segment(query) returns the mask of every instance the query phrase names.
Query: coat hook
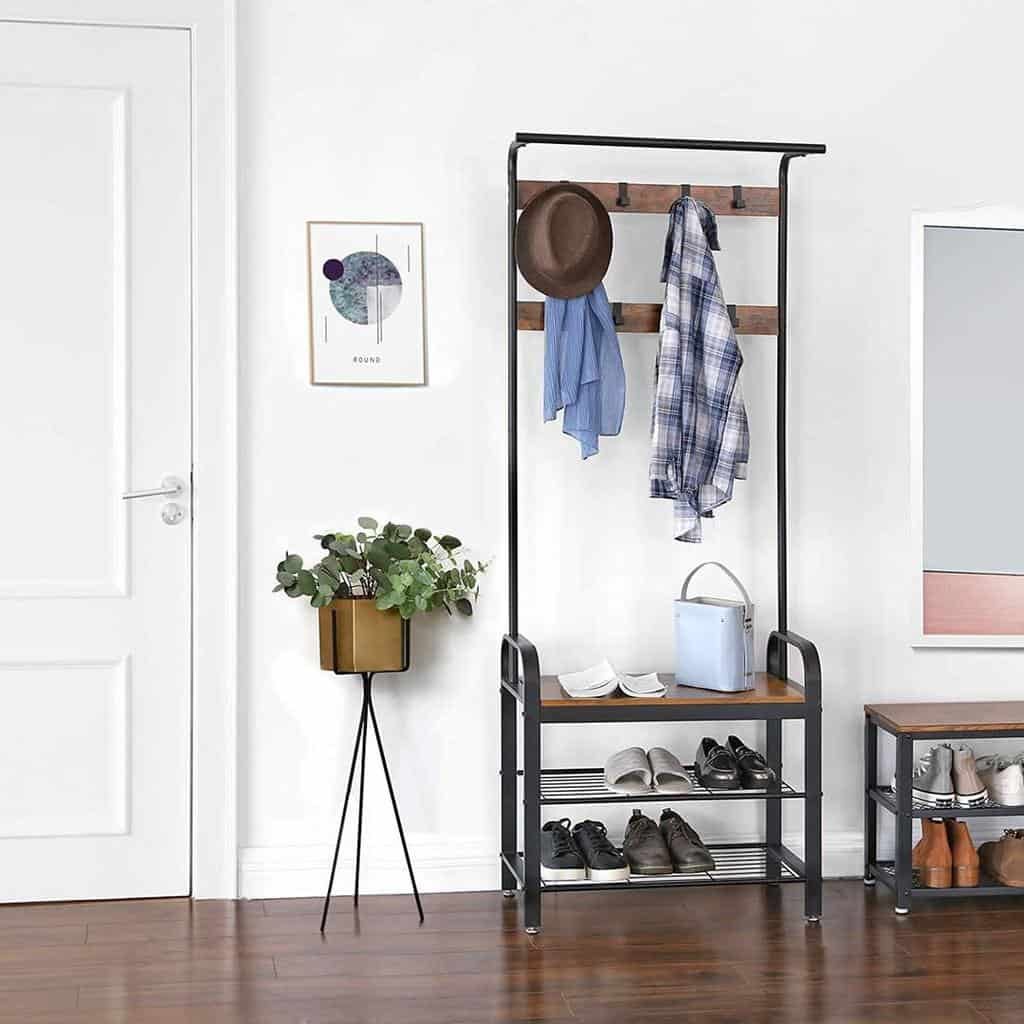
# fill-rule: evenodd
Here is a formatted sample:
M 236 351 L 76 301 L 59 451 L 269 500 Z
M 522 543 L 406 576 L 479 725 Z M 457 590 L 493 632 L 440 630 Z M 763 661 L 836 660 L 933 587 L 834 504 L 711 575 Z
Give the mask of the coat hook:
M 690 197 L 691 193 L 691 187 L 689 184 L 679 185 L 680 193 L 680 198 L 686 198 Z
M 739 320 L 737 312 L 737 307 L 733 304 L 727 305 L 727 310 L 731 325 L 734 330 L 739 327 Z
M 746 203 L 743 197 L 743 187 L 740 185 L 733 185 L 733 194 L 732 207 L 735 209 L 746 209 Z
M 624 320 L 622 310 L 622 302 L 613 302 L 611 305 L 613 322 L 616 327 L 624 326 Z
M 628 189 L 628 184 L 624 182 L 619 182 L 616 203 L 617 207 L 627 207 L 631 205 Z

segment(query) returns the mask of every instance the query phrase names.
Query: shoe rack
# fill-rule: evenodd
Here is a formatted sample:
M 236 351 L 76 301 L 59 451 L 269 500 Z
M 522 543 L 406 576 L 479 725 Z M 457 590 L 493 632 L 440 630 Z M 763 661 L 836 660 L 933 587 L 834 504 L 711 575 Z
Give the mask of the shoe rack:
M 542 897 L 554 892 L 734 884 L 804 883 L 806 920 L 817 923 L 822 911 L 821 858 L 821 668 L 815 645 L 788 629 L 786 412 L 787 408 L 787 327 L 788 173 L 792 159 L 826 152 L 823 145 L 755 142 L 517 133 L 508 151 L 508 480 L 509 624 L 500 653 L 501 809 L 501 867 L 503 896 L 511 899 L 521 894 L 525 930 L 532 935 L 540 930 Z M 676 686 L 672 674 L 661 674 L 670 689 L 666 697 L 574 699 L 563 693 L 555 676 L 542 675 L 537 647 L 519 632 L 518 413 L 518 332 L 543 329 L 543 305 L 519 302 L 515 239 L 518 210 L 535 194 L 555 182 L 518 180 L 518 154 L 527 145 L 585 146 L 778 154 L 778 188 L 756 188 L 737 185 L 664 185 L 599 182 L 583 183 L 613 214 L 665 213 L 677 197 L 691 193 L 720 216 L 775 217 L 778 230 L 777 305 L 729 307 L 736 333 L 776 337 L 776 397 L 778 626 L 767 642 L 766 672 L 757 675 L 754 690 L 726 693 Z M 764 840 L 756 843 L 709 845 L 717 869 L 697 875 L 647 876 L 616 882 L 542 882 L 540 875 L 541 807 L 545 805 L 599 804 L 640 800 L 668 803 L 697 800 L 757 800 L 764 804 Z M 601 768 L 541 769 L 544 725 L 667 721 L 766 722 L 766 759 L 779 781 L 767 790 L 715 791 L 696 785 L 688 795 L 624 797 L 606 790 Z M 612 302 L 618 332 L 650 333 L 659 331 L 660 308 L 655 304 Z M 799 786 L 783 781 L 782 734 L 784 722 L 803 722 L 803 778 Z M 794 799 L 804 804 L 804 859 L 782 844 L 783 806 Z M 803 668 L 802 685 L 787 677 L 789 647 L 799 654 Z
M 931 888 L 915 885 L 912 871 L 913 825 L 915 819 L 967 819 L 989 817 L 1024 817 L 1024 806 L 1001 806 L 990 801 L 981 806 L 936 808 L 913 800 L 914 740 L 935 743 L 945 740 L 967 741 L 975 739 L 1024 738 L 1024 701 L 1006 702 L 900 703 L 865 705 L 864 829 L 865 847 L 864 884 L 870 886 L 880 881 L 894 893 L 896 914 L 908 915 L 915 900 L 987 896 L 1024 896 L 1024 889 L 1003 885 L 982 875 L 978 886 Z M 895 789 L 878 780 L 878 730 L 894 736 L 896 751 Z M 895 817 L 894 861 L 878 861 L 878 815 L 880 808 Z

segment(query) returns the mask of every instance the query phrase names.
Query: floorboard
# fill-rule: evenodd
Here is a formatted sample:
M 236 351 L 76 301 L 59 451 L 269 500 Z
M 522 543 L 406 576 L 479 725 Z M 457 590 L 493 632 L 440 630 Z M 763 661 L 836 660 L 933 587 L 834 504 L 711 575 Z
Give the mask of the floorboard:
M 364 897 L 357 911 L 348 898 L 335 899 L 326 936 L 318 932 L 320 900 L 208 901 L 167 900 L 0 906 L 0 1023 L 5 1024 L 272 1024 L 581 1024 L 714 1024 L 800 1022 L 836 1024 L 1001 1024 L 1024 1021 L 1024 972 L 1006 968 L 1024 953 L 1024 907 L 1012 900 L 970 900 L 929 903 L 904 918 L 893 915 L 887 893 L 852 882 L 826 883 L 825 916 L 819 927 L 804 924 L 800 887 L 733 887 L 718 889 L 562 894 L 545 899 L 544 930 L 533 938 L 524 934 L 515 904 L 494 893 L 426 894 L 426 922 L 419 926 L 409 896 Z

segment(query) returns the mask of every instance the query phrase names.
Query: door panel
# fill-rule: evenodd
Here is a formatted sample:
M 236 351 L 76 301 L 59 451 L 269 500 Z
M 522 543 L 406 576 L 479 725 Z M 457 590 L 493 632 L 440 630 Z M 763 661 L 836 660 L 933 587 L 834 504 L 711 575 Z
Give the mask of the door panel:
M 0 701 L 17 708 L 19 729 L 11 731 L 0 759 L 6 772 L 17 771 L 18 784 L 0 788 L 0 838 L 90 835 L 120 835 L 128 833 L 130 788 L 126 774 L 129 766 L 128 667 L 126 659 L 106 662 L 46 663 L 4 666 L 0 674 Z
M 18 386 L 7 389 L 5 414 L 0 419 L 0 447 L 6 454 L 9 479 L 31 483 L 31 494 L 4 509 L 6 531 L 19 542 L 10 546 L 0 567 L 0 592 L 7 596 L 125 594 L 126 559 L 125 517 L 109 500 L 125 480 L 126 183 L 125 178 L 125 90 L 0 85 L 0 123 L 4 128 L 5 156 L 0 173 L 6 244 L 0 245 L 0 281 L 4 281 L 4 351 L 8 365 L 17 367 Z M 62 545 L 50 543 L 66 525 L 72 508 L 77 554 L 71 561 Z
M 173 498 L 189 512 L 177 526 L 164 524 L 164 497 L 122 501 L 123 492 L 158 486 L 165 475 L 190 480 L 191 230 L 188 32 L 167 29 L 0 23 L 0 126 L 5 142 L 0 172 L 0 344 L 5 357 L 4 401 L 0 403 L 0 448 L 4 453 L 6 499 L 0 509 L 0 776 L 0 901 L 182 895 L 189 891 L 190 625 L 191 494 Z

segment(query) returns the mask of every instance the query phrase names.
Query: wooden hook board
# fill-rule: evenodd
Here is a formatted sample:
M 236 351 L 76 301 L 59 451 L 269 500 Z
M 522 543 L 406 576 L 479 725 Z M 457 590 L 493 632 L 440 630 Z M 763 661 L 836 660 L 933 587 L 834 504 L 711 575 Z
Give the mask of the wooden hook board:
M 667 213 L 672 204 L 680 195 L 680 184 L 640 184 L 626 183 L 626 196 L 629 206 L 619 205 L 620 191 L 618 182 L 575 182 L 597 196 L 609 212 L 640 213 Z M 691 185 L 690 195 L 701 202 L 719 216 L 776 217 L 779 211 L 779 191 L 773 187 L 742 187 L 743 208 L 734 207 L 734 185 Z M 560 182 L 524 180 L 518 182 L 518 208 L 523 208 L 535 195 Z
M 736 305 L 736 330 L 737 335 L 776 335 L 778 327 L 777 306 Z M 616 330 L 622 333 L 659 333 L 662 303 L 621 303 L 622 323 Z M 526 331 L 539 331 L 544 329 L 544 303 L 536 301 L 520 301 L 518 305 L 518 329 Z

